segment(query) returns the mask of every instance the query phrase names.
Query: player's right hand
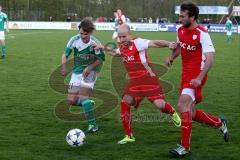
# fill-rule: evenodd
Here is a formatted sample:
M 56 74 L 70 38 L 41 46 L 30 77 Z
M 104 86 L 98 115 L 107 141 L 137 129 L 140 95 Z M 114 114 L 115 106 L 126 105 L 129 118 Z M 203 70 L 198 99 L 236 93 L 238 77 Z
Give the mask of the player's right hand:
M 66 68 L 62 68 L 61 70 L 61 74 L 62 76 L 66 76 L 67 75 L 67 71 Z
M 168 57 L 165 62 L 165 64 L 167 67 L 171 67 L 173 63 L 173 59 L 170 57 Z
M 91 44 L 94 49 L 97 50 L 104 49 L 104 46 L 100 44 L 93 43 Z

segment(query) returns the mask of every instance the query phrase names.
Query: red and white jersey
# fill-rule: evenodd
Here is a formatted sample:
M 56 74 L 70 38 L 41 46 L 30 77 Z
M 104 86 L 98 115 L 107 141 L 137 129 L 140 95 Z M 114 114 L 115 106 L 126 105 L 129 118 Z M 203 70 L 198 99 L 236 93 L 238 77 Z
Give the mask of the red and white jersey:
M 125 23 L 126 22 L 126 18 L 125 15 L 120 15 L 122 16 L 118 16 L 119 25 L 121 25 Z
M 130 78 L 130 79 L 134 79 L 139 78 L 143 76 L 145 76 L 149 74 L 143 64 L 148 65 L 150 68 L 150 64 L 147 51 L 149 42 L 149 40 L 145 39 L 137 38 L 132 40 L 132 45 L 128 48 L 120 48 L 118 53 L 122 58 L 124 65 L 127 71 Z
M 209 35 L 205 29 L 199 25 L 197 27 L 191 30 L 184 28 L 183 26 L 179 27 L 177 34 L 177 41 L 179 44 L 181 48 L 182 66 L 182 77 L 183 81 L 189 81 L 189 83 L 192 79 L 196 78 L 203 68 L 205 63 L 205 57 L 204 53 L 214 53 L 215 51 L 213 44 Z

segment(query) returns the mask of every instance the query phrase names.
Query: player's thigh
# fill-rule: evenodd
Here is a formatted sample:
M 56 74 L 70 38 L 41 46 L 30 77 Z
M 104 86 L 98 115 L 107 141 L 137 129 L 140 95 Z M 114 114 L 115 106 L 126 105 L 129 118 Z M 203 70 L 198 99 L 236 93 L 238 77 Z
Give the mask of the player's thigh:
M 72 73 L 68 88 L 68 93 L 71 94 L 78 94 L 79 92 L 80 87 L 81 83 L 82 76 L 80 75 L 82 74 L 78 74 Z
M 82 87 L 80 87 L 79 94 L 78 95 L 81 100 L 87 99 L 89 96 L 92 90 L 92 88 Z
M 0 38 L 0 43 L 1 45 L 5 45 L 5 40 L 1 39 Z
M 82 76 L 81 79 L 80 84 L 79 95 L 80 99 L 84 99 L 88 98 L 90 94 L 94 87 L 95 83 L 97 79 L 97 73 L 95 71 L 91 71 L 89 75 L 87 77 L 83 77 L 83 75 L 80 76 Z
M 77 93 L 68 93 L 67 99 L 69 104 L 72 105 L 76 104 L 77 99 L 78 101 L 78 97 Z
M 192 108 L 193 103 L 195 103 L 190 95 L 186 94 L 181 94 L 179 98 L 178 105 L 178 107 L 180 112 L 186 112 L 191 111 L 191 106 Z
M 194 118 L 196 114 L 196 106 L 195 108 L 196 104 L 194 101 L 191 105 L 191 112 L 192 118 Z
M 0 31 L 0 41 L 1 45 L 5 45 L 5 35 L 4 31 Z

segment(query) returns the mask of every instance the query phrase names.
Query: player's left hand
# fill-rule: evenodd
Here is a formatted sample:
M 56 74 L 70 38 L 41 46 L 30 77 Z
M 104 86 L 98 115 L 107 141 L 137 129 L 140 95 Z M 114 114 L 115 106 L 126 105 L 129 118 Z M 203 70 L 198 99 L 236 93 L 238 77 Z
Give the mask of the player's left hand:
M 176 48 L 177 47 L 177 43 L 173 42 L 170 42 L 169 47 L 169 49 L 173 49 L 172 50 Z
M 195 88 L 199 87 L 201 84 L 201 80 L 197 78 L 196 79 L 192 79 L 190 83 L 190 85 L 194 87 Z
M 85 68 L 83 72 L 84 79 L 85 78 L 88 76 L 92 69 L 91 70 L 91 66 L 90 68 L 89 66 Z

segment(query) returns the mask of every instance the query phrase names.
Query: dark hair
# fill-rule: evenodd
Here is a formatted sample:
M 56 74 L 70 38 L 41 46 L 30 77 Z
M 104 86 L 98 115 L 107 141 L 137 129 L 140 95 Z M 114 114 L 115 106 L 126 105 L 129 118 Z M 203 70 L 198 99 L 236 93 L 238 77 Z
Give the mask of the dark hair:
M 95 28 L 95 27 L 93 23 L 90 19 L 85 18 L 85 19 L 82 20 L 78 27 L 80 31 L 81 28 L 84 32 L 88 32 L 92 33 Z
M 194 20 L 198 19 L 199 11 L 199 10 L 198 6 L 194 3 L 187 1 L 188 2 L 183 2 L 181 5 L 180 10 L 182 11 L 186 11 L 187 10 L 188 11 L 188 15 L 189 17 L 193 17 L 194 15 Z

